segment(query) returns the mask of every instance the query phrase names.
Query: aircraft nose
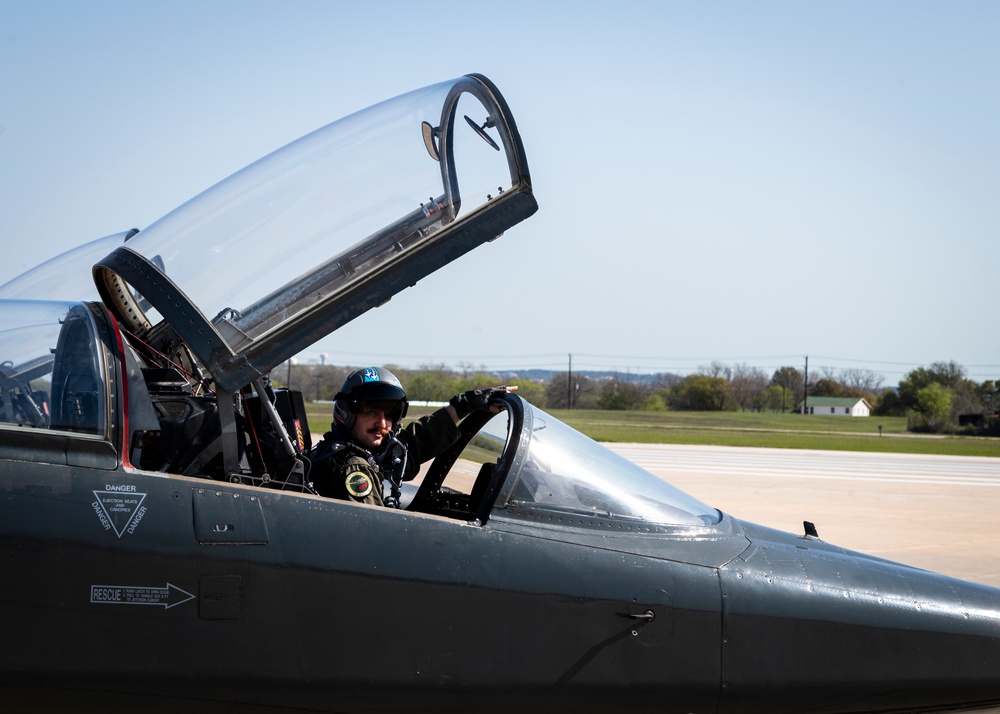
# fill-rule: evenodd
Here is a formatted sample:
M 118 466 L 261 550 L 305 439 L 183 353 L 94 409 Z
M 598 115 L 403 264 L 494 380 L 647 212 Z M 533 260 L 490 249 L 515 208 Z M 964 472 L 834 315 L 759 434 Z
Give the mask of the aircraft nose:
M 755 546 L 722 570 L 724 621 L 723 666 L 723 711 L 758 712 L 818 712 L 921 711 L 1000 704 L 1000 590 L 958 580 L 789 535 L 759 529 L 751 538 Z

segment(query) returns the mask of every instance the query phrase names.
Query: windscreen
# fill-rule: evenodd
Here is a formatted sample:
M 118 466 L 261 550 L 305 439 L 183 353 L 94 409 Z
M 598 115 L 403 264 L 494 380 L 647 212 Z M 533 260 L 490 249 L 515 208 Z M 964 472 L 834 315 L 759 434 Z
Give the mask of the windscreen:
M 537 408 L 531 407 L 530 434 L 527 453 L 512 488 L 508 489 L 510 505 L 532 509 L 584 515 L 592 517 L 675 525 L 705 526 L 717 523 L 721 517 L 719 512 L 618 455 Z

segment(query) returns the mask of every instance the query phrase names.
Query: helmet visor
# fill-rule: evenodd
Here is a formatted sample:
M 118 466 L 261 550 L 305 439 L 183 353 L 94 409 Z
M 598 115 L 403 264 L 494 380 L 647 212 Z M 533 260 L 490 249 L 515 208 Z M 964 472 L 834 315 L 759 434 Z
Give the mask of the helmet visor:
M 399 400 L 387 401 L 379 400 L 377 401 L 367 401 L 359 403 L 356 410 L 359 417 L 368 418 L 383 416 L 388 421 L 395 423 L 399 422 L 402 418 L 405 412 L 405 400 Z

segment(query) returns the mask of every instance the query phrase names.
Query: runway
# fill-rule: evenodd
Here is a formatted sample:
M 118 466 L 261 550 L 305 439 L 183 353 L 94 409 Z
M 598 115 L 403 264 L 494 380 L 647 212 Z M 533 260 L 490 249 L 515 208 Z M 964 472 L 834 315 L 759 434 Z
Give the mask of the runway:
M 613 450 L 701 500 L 737 518 L 795 533 L 803 533 L 803 521 L 814 522 L 822 539 L 838 545 L 963 579 L 1000 588 L 1000 459 L 991 458 L 675 445 L 605 444 Z

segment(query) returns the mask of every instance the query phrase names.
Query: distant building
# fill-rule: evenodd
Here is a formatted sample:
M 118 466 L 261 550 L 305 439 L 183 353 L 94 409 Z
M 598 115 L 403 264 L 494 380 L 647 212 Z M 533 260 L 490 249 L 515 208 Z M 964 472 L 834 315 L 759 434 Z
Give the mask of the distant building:
M 865 398 L 851 397 L 814 397 L 810 396 L 807 401 L 809 414 L 866 417 L 870 416 L 871 406 Z

